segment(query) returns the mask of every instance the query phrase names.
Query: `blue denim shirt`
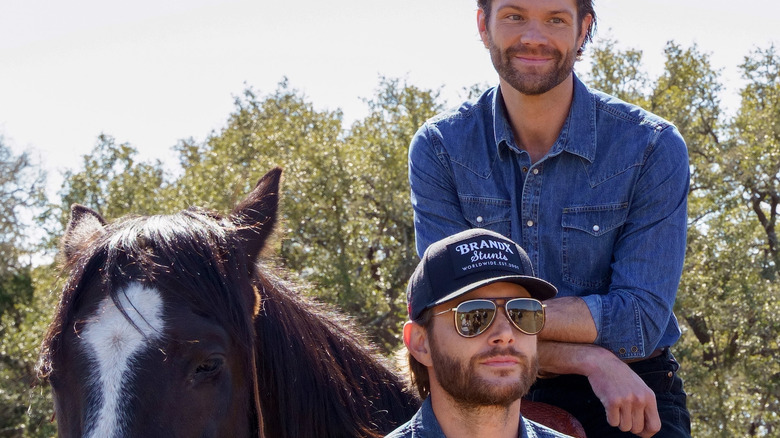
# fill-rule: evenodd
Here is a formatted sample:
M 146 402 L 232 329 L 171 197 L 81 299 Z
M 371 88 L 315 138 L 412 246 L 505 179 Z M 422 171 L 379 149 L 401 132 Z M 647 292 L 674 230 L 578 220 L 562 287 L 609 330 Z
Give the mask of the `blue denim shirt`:
M 547 155 L 532 165 L 529 155 L 515 143 L 499 87 L 488 90 L 478 100 L 432 118 L 417 131 L 409 149 L 409 172 L 417 249 L 420 256 L 432 242 L 467 228 L 480 227 L 491 229 L 515 240 L 527 251 L 537 275 L 556 285 L 560 296 L 581 296 L 591 312 L 598 334 L 595 343 L 614 352 L 623 359 L 644 358 L 657 348 L 672 346 L 681 334 L 672 309 L 682 271 L 686 245 L 687 201 L 690 174 L 686 146 L 675 126 L 645 110 L 588 88 L 575 76 L 573 103 L 559 136 Z
M 446 438 L 437 419 L 433 411 L 430 396 L 423 403 L 421 407 L 415 415 L 406 423 L 389 434 L 384 438 Z M 520 424 L 518 438 L 571 438 L 570 436 L 556 431 L 538 423 L 525 419 L 521 416 L 519 420 Z

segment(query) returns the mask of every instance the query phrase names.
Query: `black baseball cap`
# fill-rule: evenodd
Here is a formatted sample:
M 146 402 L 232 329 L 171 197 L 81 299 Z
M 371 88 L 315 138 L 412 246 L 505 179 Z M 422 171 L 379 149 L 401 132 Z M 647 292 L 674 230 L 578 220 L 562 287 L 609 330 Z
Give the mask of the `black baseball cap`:
M 416 320 L 424 310 L 454 299 L 470 291 L 495 282 L 508 282 L 518 284 L 526 288 L 532 297 L 541 300 L 552 298 L 557 294 L 557 289 L 550 283 L 535 276 L 529 257 L 523 249 L 511 240 L 490 230 L 476 228 L 460 232 L 436 242 L 428 247 L 411 277 L 407 287 L 408 312 L 411 320 Z

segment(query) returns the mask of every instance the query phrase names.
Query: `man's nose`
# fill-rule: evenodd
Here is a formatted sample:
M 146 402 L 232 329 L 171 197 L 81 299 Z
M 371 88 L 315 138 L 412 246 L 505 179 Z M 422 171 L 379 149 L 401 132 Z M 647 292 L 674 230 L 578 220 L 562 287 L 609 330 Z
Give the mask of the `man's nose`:
M 512 343 L 517 335 L 514 327 L 507 317 L 506 312 L 502 309 L 497 309 L 497 313 L 493 322 L 493 323 L 489 329 L 488 334 L 491 343 Z
M 543 24 L 536 20 L 530 20 L 524 28 L 521 38 L 521 43 L 528 45 L 542 45 L 547 43 L 547 35 Z

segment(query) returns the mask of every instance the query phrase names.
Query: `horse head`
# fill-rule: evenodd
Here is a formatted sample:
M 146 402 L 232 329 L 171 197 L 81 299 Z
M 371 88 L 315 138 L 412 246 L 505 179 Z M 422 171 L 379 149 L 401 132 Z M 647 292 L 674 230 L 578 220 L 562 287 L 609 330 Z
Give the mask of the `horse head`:
M 51 383 L 60 437 L 184 436 L 257 436 L 263 428 L 257 387 L 254 322 L 260 303 L 253 277 L 255 262 L 276 222 L 280 169 L 274 169 L 262 178 L 247 198 L 227 217 L 195 208 L 168 216 L 128 217 L 109 224 L 95 211 L 75 204 L 71 210 L 71 219 L 62 240 L 62 251 L 69 276 L 42 348 L 39 371 Z

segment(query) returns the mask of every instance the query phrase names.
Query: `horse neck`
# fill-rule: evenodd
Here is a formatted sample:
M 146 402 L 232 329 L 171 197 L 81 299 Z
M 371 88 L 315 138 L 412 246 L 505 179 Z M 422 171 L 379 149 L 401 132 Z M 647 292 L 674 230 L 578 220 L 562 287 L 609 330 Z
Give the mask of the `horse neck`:
M 279 284 L 274 285 L 267 282 L 261 285 L 262 309 L 255 322 L 257 340 L 258 376 L 265 429 L 268 436 L 290 437 L 297 436 L 381 436 L 410 418 L 419 406 L 416 398 L 404 391 L 402 382 L 366 344 L 346 317 L 299 295 L 294 291 Z M 306 421 L 301 421 L 297 413 L 305 413 Z

